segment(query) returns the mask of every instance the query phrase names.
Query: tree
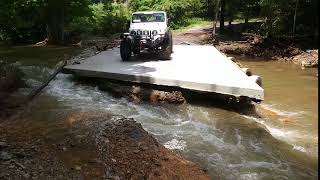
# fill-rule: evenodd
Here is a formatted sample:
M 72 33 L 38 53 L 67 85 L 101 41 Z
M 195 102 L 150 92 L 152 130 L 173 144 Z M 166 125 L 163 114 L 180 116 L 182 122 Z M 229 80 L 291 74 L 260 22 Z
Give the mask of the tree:
M 91 13 L 90 12 L 89 6 L 90 2 L 87 0 L 75 0 L 71 1 L 67 0 L 48 0 L 44 3 L 45 21 L 47 25 L 47 28 L 49 43 L 58 44 L 63 42 L 64 40 L 64 32 L 65 24 L 66 22 L 70 22 L 73 17 L 85 16 Z
M 64 38 L 65 12 L 66 4 L 65 0 L 48 0 L 47 4 L 45 6 L 45 16 L 47 27 L 47 34 L 49 42 L 55 44 L 63 42 Z
M 318 29 L 318 0 L 298 0 L 300 1 L 294 0 L 261 0 L 260 4 L 262 8 L 262 15 L 267 19 L 263 25 L 263 29 L 266 34 L 275 35 L 287 35 L 292 34 L 296 35 L 297 32 L 302 33 L 305 35 L 308 34 L 313 35 L 314 31 Z
M 266 19 L 264 23 L 263 24 L 263 28 L 264 30 L 266 35 L 275 35 L 287 29 L 286 27 L 288 22 L 289 21 L 285 19 L 288 18 L 289 7 L 290 1 L 284 0 L 260 0 L 260 4 L 262 8 L 262 14 L 265 18 Z
M 224 31 L 225 14 L 226 2 L 225 0 L 221 0 L 221 5 L 220 10 L 221 8 L 220 15 L 220 33 L 222 34 Z
M 216 32 L 217 21 L 218 17 L 219 9 L 220 0 L 217 0 L 216 4 L 215 17 L 213 23 L 214 21 L 212 34 L 214 37 Z
M 10 41 L 21 42 L 25 39 L 29 39 L 32 35 L 38 34 L 44 29 L 40 22 L 41 17 L 39 7 L 39 2 L 35 0 L 1 0 L 0 3 L 0 40 L 6 40 Z
M 0 32 L 3 39 L 10 39 L 14 41 L 23 41 L 34 38 L 39 40 L 40 34 L 44 35 L 48 37 L 51 43 L 59 43 L 63 42 L 64 38 L 64 29 L 66 24 L 70 22 L 73 17 L 86 16 L 90 12 L 88 6 L 91 2 L 88 0 L 0 0 Z
M 300 0 L 296 0 L 296 3 L 294 15 L 293 29 L 293 33 L 292 31 L 294 37 L 295 34 L 296 24 L 297 11 L 299 2 L 299 1 Z
M 236 11 L 235 10 L 235 9 L 239 9 L 240 5 L 240 1 L 242 0 L 230 0 L 226 1 L 226 8 L 225 15 L 228 20 L 229 25 L 231 25 L 231 24 L 235 18 L 235 16 L 240 12 Z
M 244 23 L 244 30 L 246 30 L 248 26 L 249 20 L 251 17 L 255 17 L 259 15 L 260 8 L 259 1 L 255 0 L 243 0 L 239 2 L 240 10 L 243 14 L 245 20 Z M 270 0 L 266 0 L 268 1 Z

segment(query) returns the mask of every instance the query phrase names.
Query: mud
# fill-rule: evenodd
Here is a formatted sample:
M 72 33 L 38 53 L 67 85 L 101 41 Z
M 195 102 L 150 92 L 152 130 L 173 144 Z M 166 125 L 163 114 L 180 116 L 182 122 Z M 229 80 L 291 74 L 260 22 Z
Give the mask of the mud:
M 99 82 L 99 86 L 98 84 L 99 89 L 110 92 L 112 94 L 117 97 L 125 97 L 131 101 L 137 103 L 143 102 L 160 103 L 181 104 L 185 103 L 186 101 L 185 97 L 183 96 L 182 92 L 178 91 L 170 90 L 165 91 L 163 90 L 157 90 L 157 89 L 139 85 L 140 84 L 134 83 L 128 83 L 116 81 L 116 82 L 111 80 L 105 81 L 107 80 L 98 80 Z
M 230 39 L 223 37 L 218 36 L 214 38 L 212 36 L 208 38 L 205 42 L 210 44 L 214 44 L 220 51 L 226 54 L 235 55 L 245 56 L 250 57 L 257 57 L 265 59 L 275 60 L 285 62 L 290 62 L 294 63 L 303 67 L 318 67 L 318 50 L 313 49 L 309 49 L 305 50 L 298 45 L 288 39 L 274 38 L 263 37 L 259 35 L 250 33 L 242 33 L 238 39 Z

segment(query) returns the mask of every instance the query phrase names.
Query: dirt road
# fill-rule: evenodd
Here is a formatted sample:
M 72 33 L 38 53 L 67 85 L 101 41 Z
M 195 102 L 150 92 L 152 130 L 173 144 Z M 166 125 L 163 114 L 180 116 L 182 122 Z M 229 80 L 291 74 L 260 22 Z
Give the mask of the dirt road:
M 179 32 L 174 32 L 173 35 L 173 43 L 176 45 L 187 43 L 192 44 L 203 44 L 204 41 L 208 38 L 209 38 L 211 31 L 212 33 L 212 28 L 209 26 L 197 26 L 185 31 Z
M 222 52 L 231 55 L 236 55 L 252 57 L 256 57 L 263 58 L 269 60 L 274 60 L 286 62 L 291 62 L 306 68 L 318 67 L 318 52 L 317 48 L 305 47 L 310 45 L 302 45 L 305 43 L 298 42 L 302 40 L 279 39 L 277 38 L 270 39 L 256 34 L 250 33 L 239 33 L 234 30 L 230 34 L 230 30 L 224 35 L 217 34 L 215 38 L 211 37 L 212 30 L 211 26 L 199 26 L 188 30 L 180 32 L 173 32 L 173 38 L 174 44 L 206 44 L 213 45 Z M 234 29 L 241 29 L 241 24 L 237 23 L 232 25 Z M 226 30 L 228 27 L 226 24 Z

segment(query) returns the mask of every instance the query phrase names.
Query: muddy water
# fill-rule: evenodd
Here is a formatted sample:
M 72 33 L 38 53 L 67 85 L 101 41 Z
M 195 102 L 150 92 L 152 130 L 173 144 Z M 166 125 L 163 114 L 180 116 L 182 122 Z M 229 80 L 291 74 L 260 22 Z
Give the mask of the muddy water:
M 262 76 L 267 99 L 257 109 L 262 113 L 262 117 L 238 113 L 215 107 L 187 104 L 178 106 L 174 105 L 154 105 L 147 103 L 135 104 L 123 98 L 115 98 L 107 92 L 100 91 L 97 87 L 87 85 L 74 80 L 71 75 L 60 74 L 28 108 L 22 115 L 25 121 L 21 122 L 24 128 L 43 129 L 54 132 L 59 133 L 59 127 L 67 123 L 63 120 L 73 112 L 84 112 L 88 111 L 107 112 L 124 115 L 133 118 L 142 124 L 144 128 L 155 136 L 162 144 L 207 169 L 212 178 L 225 179 L 317 179 L 318 175 L 317 169 L 318 165 L 317 160 L 318 120 L 317 79 L 311 69 L 303 71 L 291 65 L 268 62 L 262 62 L 242 61 L 248 66 L 253 69 L 254 73 Z M 74 52 L 71 48 L 63 49 L 50 48 L 41 51 L 49 52 L 50 57 L 38 56 L 34 54 L 20 55 L 21 53 L 30 52 L 29 48 L 17 48 L 12 50 L 0 52 L 0 58 L 8 57 L 12 61 L 19 60 L 22 70 L 26 73 L 26 77 L 29 88 L 21 89 L 19 93 L 25 94 L 38 85 L 47 77 L 56 61 L 46 59 L 57 59 L 60 54 Z
M 262 112 L 267 118 L 261 121 L 270 131 L 272 135 L 293 145 L 295 149 L 305 152 L 309 155 L 314 157 L 318 157 L 318 79 L 316 75 L 319 71 L 315 68 L 302 70 L 299 66 L 292 64 L 277 62 L 257 62 L 253 60 L 240 58 L 242 64 L 252 69 L 254 74 L 259 74 L 263 79 L 266 100 L 262 103 L 260 108 Z

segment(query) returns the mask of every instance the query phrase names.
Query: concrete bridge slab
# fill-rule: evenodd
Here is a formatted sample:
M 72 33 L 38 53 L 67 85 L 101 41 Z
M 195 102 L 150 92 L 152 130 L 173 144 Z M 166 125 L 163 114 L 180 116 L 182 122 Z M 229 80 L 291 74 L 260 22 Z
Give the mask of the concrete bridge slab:
M 165 86 L 171 86 L 200 91 L 217 93 L 236 96 L 237 97 L 243 96 L 258 100 L 264 100 L 264 90 L 254 82 L 234 63 L 212 46 L 176 45 L 173 48 L 172 60 L 164 61 L 158 60 L 153 57 L 147 55 L 139 57 L 133 57 L 131 61 L 127 62 L 121 61 L 119 48 L 110 49 L 87 59 L 79 64 L 66 66 L 65 70 L 79 76 L 95 77 L 142 83 L 146 83 Z

